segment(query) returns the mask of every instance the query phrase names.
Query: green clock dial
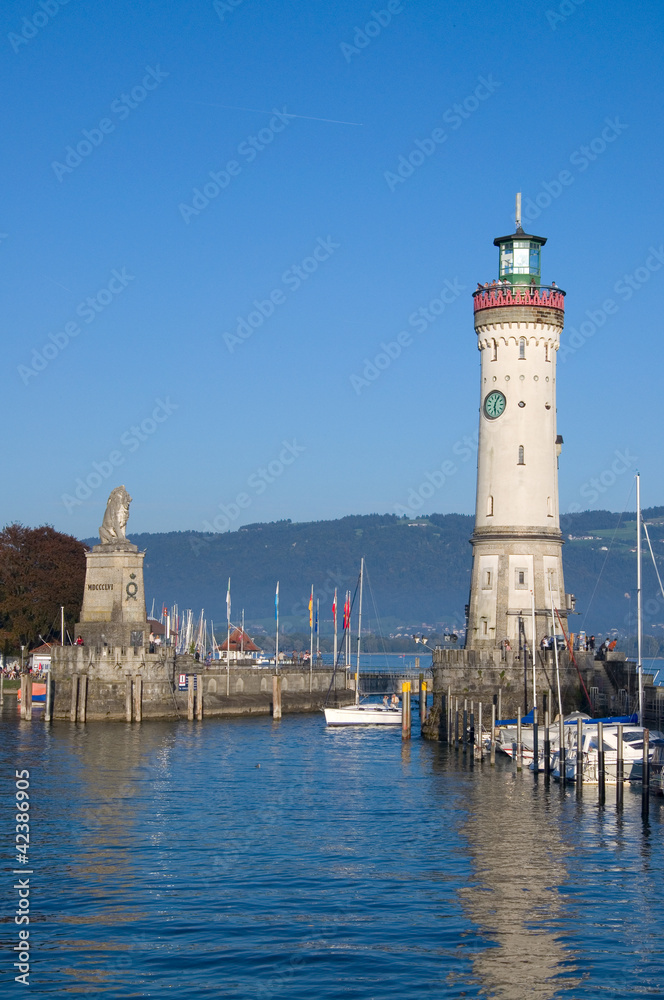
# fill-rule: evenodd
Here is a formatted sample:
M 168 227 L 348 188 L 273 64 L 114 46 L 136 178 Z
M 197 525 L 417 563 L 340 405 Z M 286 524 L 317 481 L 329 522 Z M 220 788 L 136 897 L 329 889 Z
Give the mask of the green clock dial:
M 485 416 L 490 419 L 496 419 L 504 412 L 506 405 L 506 398 L 502 392 L 495 390 L 488 394 L 485 398 L 483 407 Z

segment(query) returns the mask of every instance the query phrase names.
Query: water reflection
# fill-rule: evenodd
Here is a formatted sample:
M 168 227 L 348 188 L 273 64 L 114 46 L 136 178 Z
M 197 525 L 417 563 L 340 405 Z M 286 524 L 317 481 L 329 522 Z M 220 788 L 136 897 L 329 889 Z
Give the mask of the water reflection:
M 568 915 L 560 891 L 570 877 L 565 862 L 567 850 L 552 803 L 542 781 L 535 785 L 529 772 L 519 775 L 511 771 L 511 765 L 499 765 L 494 769 L 476 767 L 468 782 L 467 799 L 468 817 L 460 831 L 469 847 L 476 883 L 457 889 L 465 911 L 492 945 L 476 953 L 473 966 L 484 995 L 512 1000 L 551 1000 L 563 986 L 569 990 L 580 983 L 573 951 L 564 943 L 561 932 Z

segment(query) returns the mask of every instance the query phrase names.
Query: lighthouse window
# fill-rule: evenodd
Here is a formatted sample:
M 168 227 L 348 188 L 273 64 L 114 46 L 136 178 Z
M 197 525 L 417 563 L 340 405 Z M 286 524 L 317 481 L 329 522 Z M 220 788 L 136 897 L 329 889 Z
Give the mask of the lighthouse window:
M 486 570 L 485 574 L 484 589 L 491 589 L 492 585 L 492 576 L 491 571 Z
M 526 340 L 522 337 L 519 342 L 519 359 L 525 359 Z
M 493 516 L 494 511 L 494 507 L 493 496 L 489 495 L 487 499 L 487 516 Z
M 525 465 L 525 453 L 524 446 L 520 445 L 518 449 L 518 465 Z
M 547 516 L 552 517 L 553 515 L 552 505 L 551 498 L 549 495 L 547 498 Z
M 488 623 L 486 619 L 482 619 L 482 635 L 487 637 L 488 633 Z
M 527 589 L 528 585 L 528 575 L 527 570 L 523 569 L 517 569 L 515 572 L 515 589 Z
M 495 340 L 493 341 L 492 350 L 492 360 L 495 361 L 497 360 L 497 341 Z
M 516 241 L 513 244 L 513 271 L 517 274 L 530 274 L 530 242 Z
M 545 361 L 548 362 L 550 361 L 549 352 L 549 345 L 547 342 L 545 345 Z

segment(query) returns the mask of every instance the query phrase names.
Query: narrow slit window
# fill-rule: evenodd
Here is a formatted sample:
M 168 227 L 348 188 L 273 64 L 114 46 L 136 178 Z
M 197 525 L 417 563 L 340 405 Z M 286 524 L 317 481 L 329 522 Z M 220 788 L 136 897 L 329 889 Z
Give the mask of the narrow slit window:
M 498 341 L 494 340 L 492 346 L 492 359 L 493 361 L 497 361 L 497 353 L 498 347 L 497 342 Z
M 518 449 L 518 465 L 525 465 L 525 453 L 524 446 L 520 445 Z
M 492 583 L 492 575 L 490 570 L 485 571 L 485 589 L 491 589 Z
M 550 496 L 548 496 L 547 499 L 547 516 L 551 517 L 553 516 L 552 501 Z
M 482 633 L 483 637 L 488 635 L 488 623 L 486 619 L 482 619 Z
M 494 503 L 493 496 L 489 494 L 487 501 L 487 516 L 493 516 L 494 512 Z
M 549 350 L 549 345 L 547 342 L 545 345 L 545 361 L 548 362 L 550 361 Z
M 519 339 L 519 359 L 525 359 L 526 356 L 525 352 L 526 348 L 526 342 L 524 338 Z

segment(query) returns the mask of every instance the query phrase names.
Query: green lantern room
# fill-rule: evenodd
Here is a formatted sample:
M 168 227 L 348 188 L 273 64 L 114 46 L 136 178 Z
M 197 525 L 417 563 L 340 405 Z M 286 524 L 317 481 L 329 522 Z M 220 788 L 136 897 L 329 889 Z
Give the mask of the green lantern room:
M 522 229 L 520 215 L 520 195 L 517 195 L 516 230 L 514 234 L 497 238 L 493 242 L 499 249 L 499 278 L 515 285 L 539 286 L 541 281 L 541 248 L 546 242 L 546 238 L 526 234 Z

